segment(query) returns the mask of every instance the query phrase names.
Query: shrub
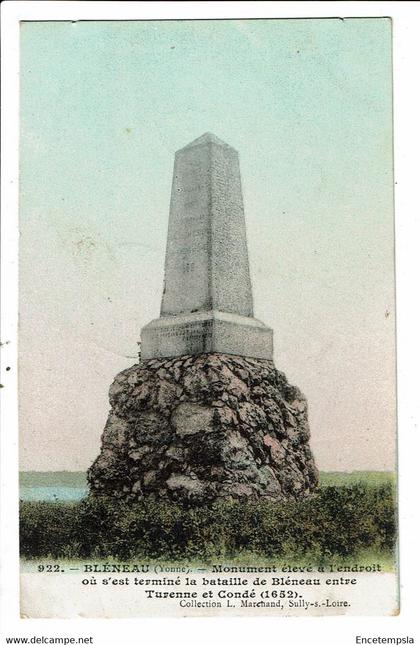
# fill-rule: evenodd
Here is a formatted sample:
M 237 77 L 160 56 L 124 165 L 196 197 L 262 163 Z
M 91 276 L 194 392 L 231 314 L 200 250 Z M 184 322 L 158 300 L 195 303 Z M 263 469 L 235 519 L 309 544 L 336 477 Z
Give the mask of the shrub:
M 102 497 L 88 497 L 77 503 L 53 502 L 21 502 L 20 538 L 21 554 L 26 557 L 106 558 L 114 557 L 122 561 L 142 557 L 172 560 L 189 559 L 205 560 L 216 556 L 235 557 L 246 551 L 264 557 L 316 555 L 321 558 L 336 556 L 345 557 L 366 549 L 392 552 L 395 540 L 396 524 L 394 487 L 390 482 L 374 487 L 358 483 L 346 487 L 325 486 L 309 497 L 299 501 L 276 502 L 267 500 L 242 502 L 236 501 L 219 501 L 211 505 L 188 508 L 164 501 L 146 498 L 133 504 Z
M 20 509 L 20 554 L 27 557 L 37 557 L 42 556 L 54 558 L 63 557 L 66 551 L 74 549 L 73 540 L 77 537 L 72 528 L 76 526 L 77 510 L 77 504 L 54 502 L 21 502 Z

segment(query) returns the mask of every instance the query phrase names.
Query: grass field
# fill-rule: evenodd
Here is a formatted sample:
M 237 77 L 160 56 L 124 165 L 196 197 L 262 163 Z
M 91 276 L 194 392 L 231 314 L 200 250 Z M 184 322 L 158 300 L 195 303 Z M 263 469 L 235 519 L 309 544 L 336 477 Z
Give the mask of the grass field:
M 330 472 L 320 471 L 320 487 L 333 486 L 350 486 L 357 483 L 361 483 L 370 486 L 377 486 L 388 483 L 395 484 L 396 482 L 396 475 L 394 472 L 384 471 L 364 471 L 342 472 Z
M 207 561 L 216 557 L 228 561 L 242 561 L 248 557 L 252 559 L 323 562 L 336 559 L 362 562 L 383 561 L 389 571 L 394 561 L 396 528 L 396 500 L 394 478 L 391 473 L 322 473 L 320 488 L 312 495 L 299 500 L 271 501 L 266 499 L 242 502 L 225 500 L 188 508 L 168 501 L 146 497 L 129 503 L 117 499 L 85 497 L 78 501 L 22 501 L 20 507 L 20 535 L 21 555 L 25 558 L 99 559 L 112 557 L 121 560 L 148 558 L 171 561 Z M 50 482 L 53 490 L 63 489 L 63 481 L 80 483 L 80 472 L 72 479 L 59 473 L 42 480 L 43 484 Z M 38 477 L 32 477 L 29 481 L 33 485 Z
M 67 487 L 81 488 L 87 486 L 86 472 L 82 471 L 46 471 L 42 472 L 38 471 L 21 471 L 19 475 L 19 483 L 21 487 Z
M 86 475 L 84 471 L 51 471 L 46 472 L 30 471 L 22 471 L 20 474 L 20 486 L 28 488 L 37 487 L 67 487 L 82 488 L 87 486 Z M 357 483 L 362 483 L 375 486 L 387 483 L 395 483 L 396 479 L 395 473 L 386 471 L 364 471 L 342 472 L 328 472 L 322 471 L 320 474 L 320 486 L 348 486 Z

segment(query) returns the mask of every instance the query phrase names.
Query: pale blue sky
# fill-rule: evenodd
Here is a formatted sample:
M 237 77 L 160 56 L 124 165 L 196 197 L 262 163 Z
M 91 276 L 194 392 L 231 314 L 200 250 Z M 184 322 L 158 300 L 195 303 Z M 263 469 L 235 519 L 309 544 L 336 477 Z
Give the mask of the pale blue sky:
M 159 313 L 173 158 L 174 151 L 208 130 L 235 147 L 240 155 L 256 316 L 274 328 L 276 366 L 308 396 L 315 457 L 321 469 L 392 468 L 394 456 L 394 342 L 391 24 L 388 19 L 309 20 L 23 23 L 21 29 L 21 244 L 20 248 L 21 460 L 24 469 L 85 469 L 95 457 L 108 410 L 107 391 L 115 373 L 133 363 L 140 328 Z

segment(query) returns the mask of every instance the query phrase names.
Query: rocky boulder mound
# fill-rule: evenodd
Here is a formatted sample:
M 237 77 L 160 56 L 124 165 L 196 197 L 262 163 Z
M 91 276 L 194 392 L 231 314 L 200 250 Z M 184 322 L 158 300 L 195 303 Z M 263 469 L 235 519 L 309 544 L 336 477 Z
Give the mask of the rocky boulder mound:
M 100 454 L 88 471 L 88 478 L 91 494 L 135 500 L 147 495 L 192 504 L 213 501 L 218 498 L 270 498 L 276 500 L 301 497 L 311 492 L 318 484 L 318 474 L 309 445 L 310 434 L 307 415 L 307 403 L 299 389 L 289 384 L 285 376 L 275 368 L 272 361 L 221 354 L 202 354 L 194 356 L 146 360 L 118 374 L 110 389 L 111 410 L 103 434 Z

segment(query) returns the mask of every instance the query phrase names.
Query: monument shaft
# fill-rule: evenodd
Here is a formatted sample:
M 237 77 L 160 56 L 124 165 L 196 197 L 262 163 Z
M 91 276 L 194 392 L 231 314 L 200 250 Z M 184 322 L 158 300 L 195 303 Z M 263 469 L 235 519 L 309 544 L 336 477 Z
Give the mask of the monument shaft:
M 165 266 L 165 276 L 160 318 L 153 321 L 143 328 L 141 336 L 141 354 L 144 359 L 159 357 L 218 352 L 267 359 L 272 359 L 272 331 L 254 317 L 238 154 L 236 150 L 210 133 L 206 133 L 176 153 L 172 189 Z
M 207 134 L 176 153 L 172 191 L 165 268 L 165 284 L 161 310 L 161 316 L 200 311 L 218 310 L 248 316 L 253 316 L 252 297 L 238 156 L 237 151 Z

